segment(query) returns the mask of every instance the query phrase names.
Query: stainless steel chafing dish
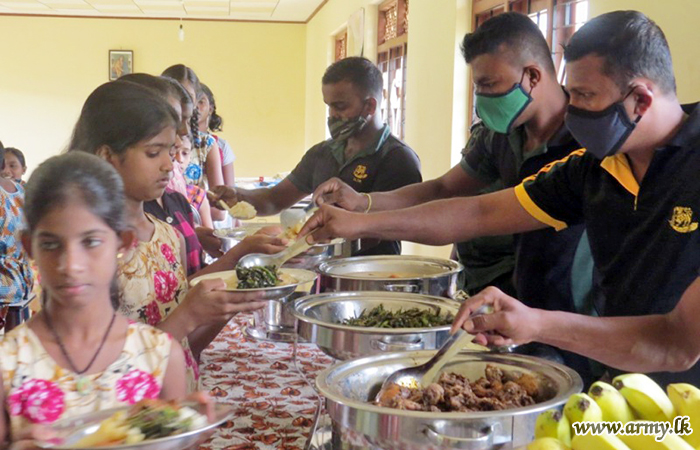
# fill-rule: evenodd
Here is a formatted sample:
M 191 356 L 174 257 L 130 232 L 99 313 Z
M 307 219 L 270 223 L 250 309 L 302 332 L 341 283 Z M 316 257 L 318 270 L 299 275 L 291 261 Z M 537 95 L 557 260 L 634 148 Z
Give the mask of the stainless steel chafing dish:
M 292 313 L 297 320 L 297 333 L 301 339 L 315 344 L 328 355 L 337 359 L 348 359 L 354 357 L 388 352 L 439 348 L 449 336 L 449 325 L 427 328 L 373 328 L 345 325 L 341 324 L 343 320 L 358 316 L 364 309 L 369 310 L 380 305 L 389 310 L 416 308 L 438 311 L 444 315 L 456 315 L 460 306 L 458 302 L 444 298 L 419 294 L 411 294 L 388 292 L 335 292 L 307 296 L 297 300 L 291 305 Z
M 320 276 L 320 288 L 322 292 L 359 291 L 382 291 L 416 293 L 446 297 L 452 297 L 457 291 L 457 278 L 463 267 L 460 263 L 451 260 L 416 256 L 400 256 L 387 255 L 383 256 L 365 256 L 337 259 L 322 263 L 318 268 Z
M 495 365 L 505 372 L 520 372 L 536 376 L 549 400 L 531 406 L 501 411 L 462 413 L 440 413 L 399 410 L 377 406 L 371 403 L 385 378 L 396 370 L 424 363 L 435 351 L 416 351 L 369 356 L 339 363 L 318 374 L 316 381 L 317 388 L 326 401 L 326 408 L 332 420 L 332 449 L 382 449 L 386 450 L 437 449 L 510 449 L 527 444 L 532 440 L 537 415 L 542 411 L 563 405 L 570 395 L 581 391 L 583 384 L 579 375 L 567 367 L 533 357 L 487 353 L 461 352 L 443 368 L 443 372 L 456 372 L 474 381 L 483 375 L 487 364 Z

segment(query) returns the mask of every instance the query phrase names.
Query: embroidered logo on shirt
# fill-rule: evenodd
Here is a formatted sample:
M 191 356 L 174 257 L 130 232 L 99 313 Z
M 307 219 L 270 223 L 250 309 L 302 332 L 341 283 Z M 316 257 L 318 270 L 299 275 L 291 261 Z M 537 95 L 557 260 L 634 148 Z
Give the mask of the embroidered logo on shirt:
M 693 222 L 693 213 L 692 208 L 676 206 L 673 210 L 672 218 L 669 221 L 670 226 L 677 232 L 682 233 L 687 233 L 695 231 L 698 227 L 698 222 Z
M 354 178 L 354 181 L 361 183 L 363 179 L 367 178 L 369 176 L 366 172 L 367 168 L 363 165 L 358 165 L 354 170 L 353 174 Z

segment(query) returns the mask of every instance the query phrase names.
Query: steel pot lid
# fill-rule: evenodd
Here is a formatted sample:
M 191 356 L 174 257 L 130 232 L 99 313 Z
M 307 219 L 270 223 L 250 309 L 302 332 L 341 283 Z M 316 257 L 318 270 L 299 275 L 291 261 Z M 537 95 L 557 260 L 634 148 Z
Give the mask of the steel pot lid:
M 409 280 L 416 280 L 455 275 L 463 270 L 463 266 L 458 262 L 446 259 L 416 256 L 390 255 L 381 255 L 379 256 L 363 256 L 337 259 L 332 261 L 328 261 L 320 265 L 318 270 L 320 274 L 336 278 L 359 280 L 392 280 L 396 281 Z
M 480 412 L 435 412 L 402 410 L 383 407 L 371 403 L 385 378 L 396 370 L 424 363 L 436 352 L 432 350 L 427 350 L 366 356 L 338 363 L 319 373 L 316 379 L 316 388 L 327 400 L 352 410 L 359 410 L 380 415 L 431 420 L 467 420 L 509 417 L 543 411 L 560 405 L 570 396 L 581 391 L 583 384 L 581 377 L 573 370 L 565 366 L 542 359 L 523 355 L 510 355 L 474 352 L 461 352 L 445 365 L 441 372 L 454 372 L 462 374 L 472 381 L 484 375 L 485 364 L 492 364 L 507 372 L 516 372 L 527 373 L 537 376 L 550 399 L 533 405 L 505 410 Z
M 359 316 L 364 309 L 369 310 L 382 304 L 385 309 L 393 310 L 414 308 L 427 309 L 456 316 L 461 304 L 453 300 L 435 296 L 394 292 L 372 291 L 358 291 L 356 292 L 333 292 L 311 295 L 299 299 L 294 302 L 292 313 L 298 320 L 331 329 L 347 331 L 363 334 L 378 334 L 389 335 L 410 334 L 448 330 L 451 325 L 425 328 L 387 328 L 354 326 L 341 324 L 342 320 Z

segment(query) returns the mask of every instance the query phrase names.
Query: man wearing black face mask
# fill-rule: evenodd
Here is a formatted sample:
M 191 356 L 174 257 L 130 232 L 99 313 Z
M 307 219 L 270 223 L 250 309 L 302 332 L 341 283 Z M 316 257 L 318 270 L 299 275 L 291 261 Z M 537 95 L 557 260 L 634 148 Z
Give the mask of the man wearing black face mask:
M 515 186 L 547 164 L 565 157 L 580 146 L 564 126 L 564 117 L 568 98 L 558 81 L 549 46 L 536 24 L 527 15 L 511 12 L 493 17 L 463 39 L 462 50 L 465 61 L 470 66 L 475 85 L 476 111 L 482 121 L 473 126 L 461 163 L 439 178 L 384 193 L 372 193 L 372 211 L 399 209 L 443 198 L 474 195 Z M 465 290 L 474 295 L 487 286 L 495 286 L 511 295 L 517 295 L 527 305 L 546 309 L 590 313 L 602 303 L 602 296 L 593 281 L 593 266 L 584 226 L 578 225 L 558 234 L 553 228 L 515 235 L 482 237 L 457 244 L 459 259 L 465 267 Z M 338 180 L 330 180 L 319 187 L 314 196 L 322 203 L 334 204 L 345 209 L 362 212 L 367 208 L 368 199 Z M 557 351 L 541 345 L 531 345 L 518 351 L 555 358 L 562 357 L 565 363 L 579 371 L 586 381 L 592 381 L 594 375 L 587 360 L 572 354 L 557 355 Z
M 403 142 L 391 134 L 389 127 L 383 121 L 379 108 L 383 92 L 382 74 L 375 65 L 365 58 L 349 57 L 328 66 L 322 80 L 323 101 L 329 106 L 328 128 L 332 139 L 320 143 L 309 149 L 290 175 L 274 187 L 253 190 L 235 189 L 219 186 L 212 189 L 214 195 L 210 195 L 210 200 L 215 206 L 222 197 L 230 206 L 242 200 L 251 203 L 261 215 L 273 215 L 291 206 L 315 190 L 320 184 L 333 177 L 338 177 L 358 191 L 364 193 L 391 190 L 421 181 L 420 162 L 414 151 Z M 361 240 L 358 255 L 401 254 L 400 241 Z
M 565 51 L 567 63 L 567 87 L 571 95 L 566 122 L 572 133 L 586 147 L 545 168 L 515 188 L 473 198 L 443 200 L 404 210 L 360 215 L 325 206 L 310 219 L 302 233 L 315 228 L 314 239 L 363 236 L 410 240 L 435 245 L 476 236 L 533 230 L 549 226 L 558 229 L 585 223 L 596 267 L 600 270 L 606 302 L 600 318 L 531 308 L 491 287 L 465 302 L 452 328 L 480 334 L 478 340 L 500 345 L 538 341 L 587 356 L 608 366 L 611 371 L 644 371 L 660 382 L 696 382 L 700 377 L 700 279 L 700 235 L 698 215 L 700 211 L 700 108 L 695 104 L 682 107 L 677 99 L 670 50 L 661 29 L 647 17 L 636 11 L 619 11 L 595 17 L 575 33 Z M 494 306 L 494 314 L 470 317 L 484 303 Z

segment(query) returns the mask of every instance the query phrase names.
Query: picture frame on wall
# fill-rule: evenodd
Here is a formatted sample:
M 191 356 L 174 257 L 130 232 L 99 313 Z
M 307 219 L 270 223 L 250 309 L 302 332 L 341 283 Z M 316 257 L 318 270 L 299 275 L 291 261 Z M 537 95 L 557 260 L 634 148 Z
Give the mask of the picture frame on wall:
M 109 50 L 109 80 L 111 81 L 115 80 L 124 75 L 130 74 L 134 72 L 133 59 L 133 51 L 129 50 Z

